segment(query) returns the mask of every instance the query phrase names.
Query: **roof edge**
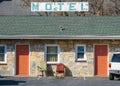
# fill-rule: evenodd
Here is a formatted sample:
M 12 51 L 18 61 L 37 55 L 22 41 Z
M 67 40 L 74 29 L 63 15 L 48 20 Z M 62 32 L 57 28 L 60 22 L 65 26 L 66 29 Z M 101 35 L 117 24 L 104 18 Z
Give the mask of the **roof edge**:
M 0 39 L 120 39 L 120 36 L 75 36 L 61 35 L 0 35 Z

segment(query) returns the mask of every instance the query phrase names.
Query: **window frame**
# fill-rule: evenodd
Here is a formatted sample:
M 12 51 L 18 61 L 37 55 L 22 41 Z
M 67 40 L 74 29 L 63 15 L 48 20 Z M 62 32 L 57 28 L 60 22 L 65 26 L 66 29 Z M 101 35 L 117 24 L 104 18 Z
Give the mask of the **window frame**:
M 0 44 L 0 46 L 4 46 L 5 48 L 4 54 L 4 58 L 5 60 L 4 61 L 0 61 L 0 65 L 1 64 L 7 63 L 6 51 L 6 45 L 2 44 Z
M 46 44 L 45 47 L 45 60 L 47 63 L 48 64 L 55 64 L 59 63 L 59 55 L 60 49 L 59 45 L 55 44 Z M 47 47 L 49 47 L 50 46 L 57 46 L 58 49 L 56 50 L 58 51 L 57 56 L 57 61 L 55 62 L 51 61 L 47 61 Z
M 86 61 L 87 60 L 86 57 L 86 45 L 84 44 L 77 44 L 76 47 L 76 61 Z M 84 58 L 78 58 L 78 48 L 79 46 L 83 46 L 84 48 Z

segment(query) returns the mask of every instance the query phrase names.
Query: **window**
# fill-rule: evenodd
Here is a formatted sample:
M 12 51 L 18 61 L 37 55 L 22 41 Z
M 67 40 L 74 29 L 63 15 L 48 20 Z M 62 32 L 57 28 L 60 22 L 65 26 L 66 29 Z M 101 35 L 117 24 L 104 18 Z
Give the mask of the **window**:
M 6 58 L 5 53 L 6 49 L 5 45 L 0 45 L 0 63 L 5 63 L 6 62 Z
M 85 54 L 86 50 L 86 46 L 84 45 L 77 45 L 76 48 L 76 59 L 79 60 L 86 60 Z
M 59 49 L 58 45 L 47 45 L 46 48 L 46 59 L 47 63 L 52 63 L 50 62 L 54 63 L 58 62 L 58 49 L 59 51 L 58 47 Z
M 112 62 L 120 62 L 120 54 L 113 54 Z

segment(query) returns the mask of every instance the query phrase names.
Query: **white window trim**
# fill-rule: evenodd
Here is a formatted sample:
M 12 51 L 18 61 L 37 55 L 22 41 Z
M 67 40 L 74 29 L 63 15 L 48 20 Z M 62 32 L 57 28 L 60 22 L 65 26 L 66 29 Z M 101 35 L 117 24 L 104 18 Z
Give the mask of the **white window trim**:
M 0 65 L 1 64 L 7 63 L 7 59 L 6 52 L 6 45 L 2 44 L 0 44 L 0 46 L 4 46 L 5 47 L 5 51 L 4 55 L 5 53 L 4 59 L 5 57 L 5 61 L 0 61 Z
M 59 45 L 55 44 L 46 44 L 45 47 L 45 60 L 47 63 L 48 64 L 55 64 L 59 63 L 59 57 L 60 49 Z M 47 51 L 47 47 L 50 46 L 57 46 L 58 48 L 58 61 L 54 62 L 50 61 L 47 61 L 47 53 L 46 55 Z
M 86 61 L 87 60 L 86 57 L 86 45 L 82 44 L 77 44 L 76 47 L 76 61 Z M 77 58 L 78 56 L 77 57 L 78 49 L 77 51 L 78 46 L 84 46 L 84 58 L 80 59 L 82 58 Z

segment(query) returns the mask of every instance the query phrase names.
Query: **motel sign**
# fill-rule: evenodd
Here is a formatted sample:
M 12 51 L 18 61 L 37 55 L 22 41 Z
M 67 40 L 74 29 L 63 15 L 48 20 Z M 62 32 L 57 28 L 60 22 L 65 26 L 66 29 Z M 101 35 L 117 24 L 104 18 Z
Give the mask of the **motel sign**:
M 63 11 L 70 11 L 71 12 L 76 11 L 80 11 L 78 12 L 83 11 L 89 11 L 89 6 L 88 2 L 31 2 L 31 11 L 34 12 L 39 12 L 43 11 L 44 12 L 45 11 L 50 12 L 57 11 L 55 12 L 60 11 L 58 12 Z

